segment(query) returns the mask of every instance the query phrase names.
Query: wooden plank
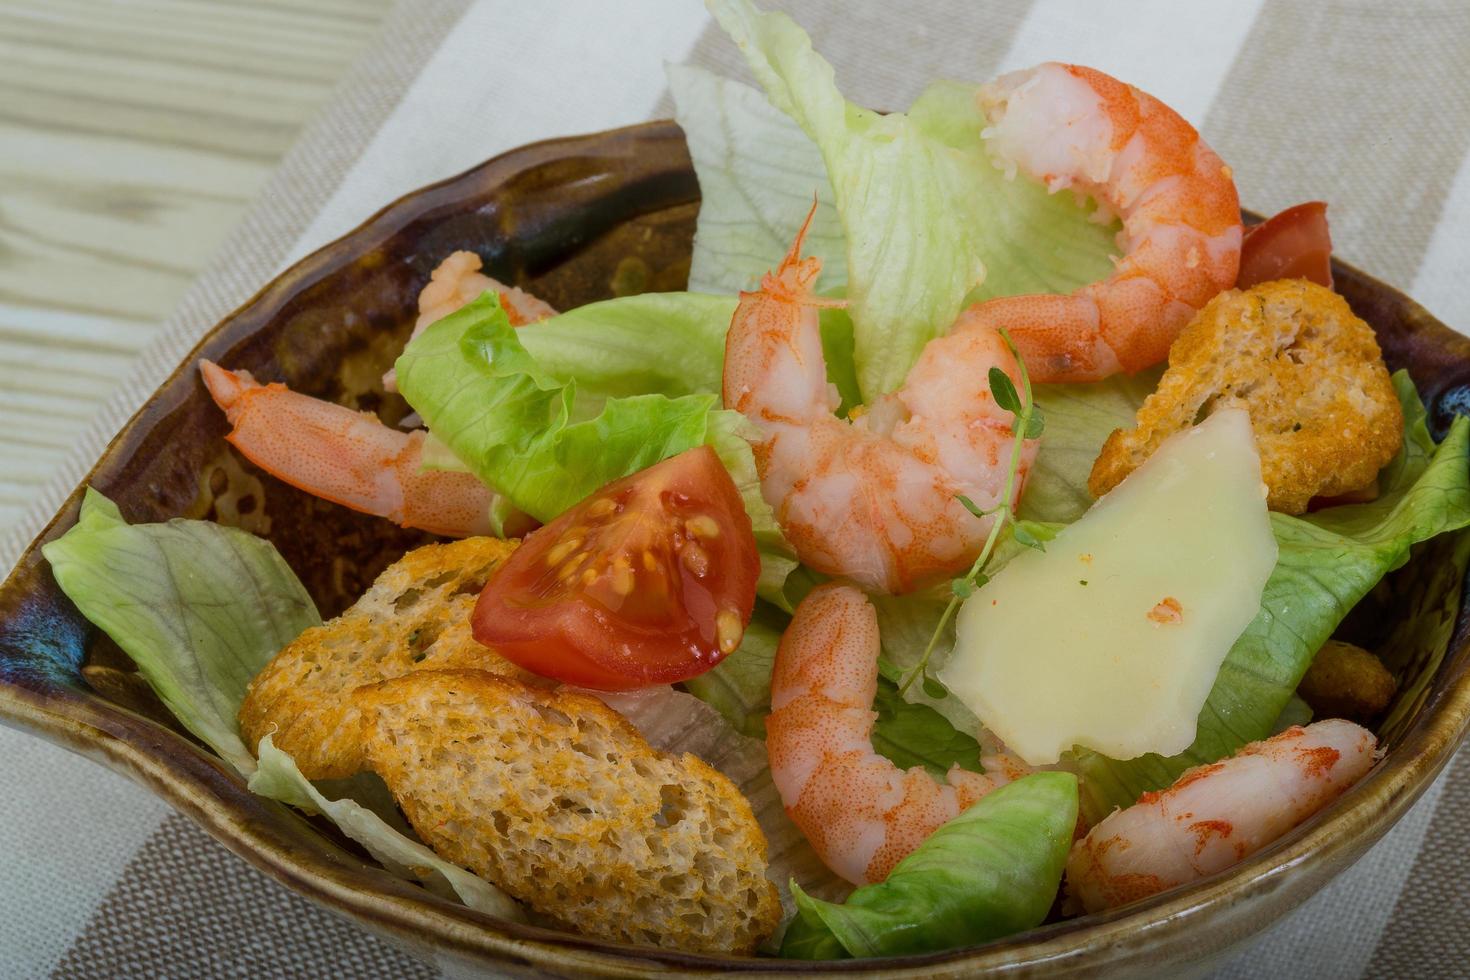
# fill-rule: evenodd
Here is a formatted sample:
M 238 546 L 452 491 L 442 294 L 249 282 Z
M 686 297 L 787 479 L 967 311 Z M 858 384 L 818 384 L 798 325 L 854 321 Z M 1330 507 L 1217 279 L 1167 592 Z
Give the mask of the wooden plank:
M 239 217 L 306 121 L 317 111 L 376 30 L 390 0 L 133 0 L 3 0 L 0 4 L 0 258 L 0 511 L 0 528 L 17 518 L 104 401 L 129 373 L 133 360 Z

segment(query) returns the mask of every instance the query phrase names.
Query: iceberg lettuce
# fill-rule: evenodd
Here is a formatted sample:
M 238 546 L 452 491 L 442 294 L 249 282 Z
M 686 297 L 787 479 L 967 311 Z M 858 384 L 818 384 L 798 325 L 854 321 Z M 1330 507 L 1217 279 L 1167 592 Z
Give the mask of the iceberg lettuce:
M 1117 227 L 1089 220 L 1090 212 L 1068 195 L 1051 195 L 1040 182 L 1009 178 L 990 160 L 980 134 L 987 124 L 977 104 L 977 86 L 948 82 L 932 84 L 905 113 L 881 114 L 845 101 L 837 89 L 831 65 L 814 52 L 807 34 L 784 13 L 762 13 L 747 0 L 708 0 L 714 16 L 739 47 L 772 104 L 794 120 L 819 149 L 846 243 L 847 291 L 855 328 L 857 374 L 867 400 L 896 388 L 928 340 L 947 331 L 966 301 L 1027 292 L 1067 292 L 1109 274 Z M 762 179 L 750 153 L 717 155 L 704 150 L 705 136 L 695 124 L 698 154 L 695 160 L 701 187 L 718 199 L 695 236 L 706 253 L 739 253 L 771 246 L 785 229 L 770 222 L 773 203 L 764 199 L 740 202 L 738 191 Z M 724 119 L 724 147 L 753 146 L 773 131 L 768 115 L 751 112 L 735 83 L 686 85 L 680 91 L 680 120 Z M 810 166 L 810 157 L 789 151 L 790 138 L 777 135 L 784 166 Z M 734 284 L 707 275 L 713 264 L 701 267 L 701 289 L 730 288 Z M 737 283 L 760 263 L 730 267 Z M 786 174 L 781 187 L 800 187 L 794 175 Z M 779 261 L 790 241 L 763 261 Z M 822 184 L 814 182 L 807 193 L 824 197 Z M 791 219 L 799 223 L 806 209 L 798 207 Z M 748 123 L 750 133 L 735 132 L 734 125 Z M 820 282 L 824 288 L 837 284 L 830 276 Z
M 60 587 L 88 620 L 108 634 L 136 663 L 141 674 L 181 724 L 245 776 L 254 770 L 255 760 L 239 737 L 236 715 L 250 681 L 281 647 L 321 620 L 309 595 L 270 543 L 238 529 L 203 521 L 175 520 L 159 524 L 129 525 L 111 499 L 88 487 L 74 528 L 41 548 Z
M 399 389 L 451 455 L 520 510 L 547 522 L 602 486 L 692 447 L 710 444 L 730 472 L 750 516 L 761 553 L 761 594 L 783 603 L 781 586 L 797 563 L 761 493 L 750 444 L 752 426 L 738 413 L 719 408 L 719 395 L 699 389 L 717 384 L 724 346 L 708 326 L 722 309 L 733 309 L 733 300 L 674 293 L 659 301 L 636 296 L 559 316 L 521 333 L 512 328 L 496 294 L 490 292 L 433 324 L 410 344 L 396 363 Z M 655 337 L 657 322 L 642 319 L 659 310 L 675 311 L 681 337 L 697 339 L 682 378 L 677 356 L 654 350 L 636 338 L 640 330 Z M 652 378 L 679 378 L 683 394 L 627 394 Z M 551 360 L 566 377 L 558 378 L 543 367 L 539 358 Z M 538 355 L 533 356 L 521 339 L 534 336 Z
M 858 888 L 841 905 L 811 897 L 793 883 L 792 890 L 798 911 L 783 940 L 782 956 L 806 959 L 889 956 L 939 951 L 1004 937 L 1041 924 L 1053 905 L 1076 824 L 1078 806 L 1077 779 L 1062 771 L 1033 774 L 989 793 L 963 813 L 943 825 L 897 865 L 883 882 Z
M 519 906 L 496 886 L 438 857 L 422 844 L 397 831 L 384 817 L 395 815 L 389 802 L 378 812 L 351 798 L 330 799 L 301 775 L 293 760 L 264 737 L 258 747 L 258 763 L 240 738 L 237 717 L 248 683 L 282 646 L 321 621 L 312 599 L 270 542 L 237 529 L 205 521 L 175 520 L 158 524 L 129 525 L 111 500 L 89 487 L 76 526 L 42 548 L 60 587 L 89 620 L 109 635 L 137 663 L 141 675 L 182 724 L 248 780 L 251 791 L 328 818 L 393 873 L 486 913 L 519 920 L 525 918 Z M 344 785 L 361 790 L 354 779 Z

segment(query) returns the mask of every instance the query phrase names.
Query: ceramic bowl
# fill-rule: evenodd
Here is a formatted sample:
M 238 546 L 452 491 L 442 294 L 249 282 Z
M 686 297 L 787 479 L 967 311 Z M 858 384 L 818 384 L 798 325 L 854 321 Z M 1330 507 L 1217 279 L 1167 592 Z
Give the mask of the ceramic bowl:
M 1001 942 L 929 956 L 829 964 L 707 957 L 616 944 L 495 920 L 386 875 L 328 826 L 247 792 L 243 782 L 177 725 L 115 647 L 84 620 L 57 588 L 38 548 L 74 524 L 82 487 L 77 488 L 0 588 L 0 718 L 129 775 L 201 825 L 221 843 L 286 886 L 446 965 L 526 976 L 638 976 L 732 971 L 935 977 L 987 974 L 1069 976 L 1174 971 L 1221 953 L 1286 914 L 1354 861 L 1400 817 L 1450 757 L 1470 719 L 1470 648 L 1458 581 L 1440 582 L 1457 622 L 1426 699 L 1388 740 L 1388 754 L 1369 776 L 1327 811 L 1225 873 L 1108 914 L 1053 924 Z M 270 538 L 301 577 L 327 617 L 348 605 L 386 564 L 428 537 L 310 498 L 243 463 L 222 440 L 227 427 L 192 367 L 201 356 L 397 421 L 408 407 L 376 381 L 408 337 L 418 292 L 435 264 L 454 248 L 478 251 L 490 272 L 566 308 L 619 293 L 682 288 L 686 277 L 699 192 L 681 132 L 673 123 L 660 122 L 520 148 L 390 205 L 353 232 L 294 265 L 213 329 L 112 442 L 85 480 L 114 499 L 133 523 L 185 516 L 229 521 Z M 1376 330 L 1391 368 L 1408 367 L 1418 382 L 1438 428 L 1470 399 L 1470 341 L 1437 322 L 1406 296 L 1340 263 L 1337 288 Z M 1397 598 L 1385 618 L 1409 616 L 1433 582 L 1417 582 Z

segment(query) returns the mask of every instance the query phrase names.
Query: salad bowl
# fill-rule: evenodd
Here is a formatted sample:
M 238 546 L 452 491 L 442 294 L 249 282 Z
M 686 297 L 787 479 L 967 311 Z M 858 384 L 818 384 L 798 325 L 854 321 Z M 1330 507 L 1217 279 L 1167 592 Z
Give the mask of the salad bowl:
M 272 540 L 327 617 L 347 607 L 386 565 L 430 537 L 317 500 L 268 476 L 233 454 L 222 438 L 228 428 L 193 367 L 203 357 L 285 382 L 294 390 L 377 413 L 392 424 L 408 413 L 407 405 L 376 382 L 412 329 L 416 297 L 438 260 L 456 248 L 476 251 L 492 275 L 528 289 L 561 309 L 625 293 L 682 289 L 687 277 L 699 191 L 681 129 L 669 121 L 525 146 L 392 203 L 354 231 L 295 264 L 211 331 L 123 429 L 0 587 L 0 719 L 100 762 L 154 791 L 248 862 L 308 898 L 456 971 L 535 976 L 699 975 L 723 972 L 912 976 L 1170 974 L 1205 965 L 1288 913 L 1351 864 L 1396 822 L 1444 766 L 1470 726 L 1470 623 L 1462 597 L 1464 558 L 1453 535 L 1425 546 L 1441 550 L 1375 592 L 1373 609 L 1347 623 L 1371 639 L 1408 622 L 1431 639 L 1429 653 L 1406 666 L 1386 756 L 1371 774 L 1325 812 L 1220 875 L 1105 914 L 1050 924 L 1003 941 L 933 955 L 828 963 L 702 956 L 606 942 L 489 917 L 391 877 L 330 826 L 248 792 L 242 780 L 178 726 L 122 653 L 61 594 L 39 549 L 75 524 L 83 489 L 90 484 L 114 500 L 132 523 L 194 516 L 234 524 Z M 1449 329 L 1404 295 L 1348 265 L 1334 263 L 1337 289 L 1375 329 L 1390 369 L 1407 368 L 1419 384 L 1436 437 L 1470 404 L 1470 340 Z

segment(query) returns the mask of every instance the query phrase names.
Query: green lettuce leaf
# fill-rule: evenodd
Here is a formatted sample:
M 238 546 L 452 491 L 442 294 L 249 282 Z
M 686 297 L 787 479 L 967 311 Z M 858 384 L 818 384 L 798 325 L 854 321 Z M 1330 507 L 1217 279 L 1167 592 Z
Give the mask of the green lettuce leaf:
M 269 734 L 258 743 L 259 765 L 247 784 L 252 792 L 328 818 L 347 836 L 358 843 L 395 876 L 424 885 L 429 890 L 483 912 L 519 922 L 526 918 L 520 906 L 500 889 L 481 878 L 439 857 L 429 848 L 394 829 L 381 816 L 350 798 L 330 800 L 302 775 L 291 756 L 275 747 Z
M 88 620 L 108 634 L 136 663 L 141 674 L 181 724 L 244 775 L 250 774 L 256 763 L 239 736 L 236 716 L 248 683 L 281 647 L 321 620 L 309 595 L 270 543 L 241 530 L 203 521 L 174 520 L 162 524 L 128 525 L 111 499 L 88 487 L 76 526 L 41 548 L 60 587 Z
M 601 400 L 656 393 L 672 398 L 691 394 L 720 392 L 725 339 L 738 299 L 732 294 L 712 295 L 694 292 L 641 294 L 584 305 L 540 322 L 531 329 L 517 331 L 516 336 L 541 373 L 561 384 L 575 383 L 580 415 L 601 408 Z
M 877 714 L 872 736 L 873 749 L 903 769 L 921 766 L 937 778 L 943 778 L 953 765 L 975 772 L 983 772 L 981 747 L 974 737 L 959 730 L 940 712 L 928 704 L 911 702 L 899 692 L 899 678 L 895 676 L 880 676 L 872 708 Z
M 1044 522 L 1071 523 L 1080 517 L 1095 501 L 1088 489 L 1088 480 L 1093 464 L 1108 436 L 1116 429 L 1134 427 L 1138 408 L 1155 389 L 1163 370 L 1161 366 L 1131 375 L 1117 375 L 1097 383 L 1035 385 L 1034 397 L 1046 420 L 1039 453 L 1029 473 L 1019 509 L 1020 517 Z
M 675 105 L 675 118 L 684 131 L 702 193 L 688 284 L 692 290 L 729 294 L 754 288 L 788 251 L 815 198 L 819 205 L 806 238 L 806 252 L 822 258 L 825 282 L 846 283 L 846 246 L 833 204 L 833 195 L 819 150 L 789 117 L 776 109 L 758 90 L 697 67 L 670 65 L 665 69 Z
M 609 399 L 593 418 L 573 422 L 576 382 L 558 383 L 543 372 L 522 344 L 493 292 L 488 292 L 455 313 L 436 322 L 408 345 L 396 366 L 400 390 L 438 438 L 483 481 L 524 512 L 544 523 L 606 484 L 705 441 L 716 396 L 704 394 L 680 396 L 640 395 Z
M 42 549 L 61 588 L 91 622 L 104 631 L 138 664 L 140 674 L 181 723 L 247 779 L 253 792 L 327 817 L 395 874 L 488 913 L 519 920 L 525 917 L 515 902 L 493 885 L 437 857 L 428 848 L 397 831 L 384 817 L 396 816 L 391 799 L 356 780 L 335 781 L 361 798 L 330 800 L 301 775 L 291 757 L 275 748 L 269 735 L 260 741 L 258 763 L 240 738 L 237 716 L 249 682 L 281 647 L 321 621 L 315 604 L 271 543 L 235 528 L 198 520 L 175 520 L 159 524 L 128 525 L 113 502 L 89 487 L 76 526 Z M 364 805 L 372 800 L 379 812 Z
M 976 101 L 977 87 L 941 81 L 927 89 L 906 113 L 879 114 L 847 102 L 836 88 L 832 66 L 814 52 L 807 34 L 783 13 L 762 13 L 747 0 L 708 0 L 714 16 L 739 47 L 773 105 L 796 121 L 820 150 L 847 244 L 847 286 L 855 327 L 857 372 L 867 398 L 895 389 L 927 341 L 947 331 L 966 301 L 1029 292 L 1067 292 L 1109 274 L 1116 227 L 1092 222 L 1070 195 L 1050 195 L 1040 182 L 1008 178 L 989 158 L 980 135 L 986 124 Z M 738 195 L 701 173 L 718 201 L 713 211 L 726 223 L 741 207 Z M 729 156 L 725 167 L 745 171 L 743 159 Z M 772 256 L 762 256 L 767 267 L 790 247 L 787 241 Z M 744 134 L 726 135 L 724 145 L 743 141 Z M 746 241 L 730 250 L 762 246 Z M 717 94 L 731 102 L 728 88 Z
M 787 619 L 776 610 L 758 602 L 756 614 L 747 628 L 739 648 L 709 671 L 682 682 L 687 691 L 717 710 L 740 734 L 759 739 L 765 738 L 764 720 L 770 709 L 770 678 L 775 656 Z
M 1084 807 L 1091 819 L 1135 801 L 1141 793 L 1169 785 L 1184 769 L 1229 755 L 1248 742 L 1268 736 L 1313 657 L 1346 615 L 1386 574 L 1404 565 L 1414 545 L 1470 524 L 1470 418 L 1456 418 L 1442 444 L 1435 447 L 1427 431 L 1423 406 L 1405 373 L 1393 376 L 1406 418 L 1405 448 L 1380 476 L 1381 497 L 1370 503 L 1336 507 L 1299 518 L 1272 513 L 1272 526 L 1279 545 L 1279 561 L 1265 587 L 1260 612 L 1229 653 L 1199 719 L 1196 740 L 1183 754 L 1166 758 L 1151 754 L 1129 761 L 1112 760 L 1084 749 L 1073 756 L 1086 792 Z
M 697 445 L 710 444 L 728 470 L 750 515 L 761 556 L 760 593 L 784 604 L 783 584 L 797 562 L 761 492 L 750 443 L 755 428 L 736 412 L 718 409 L 719 395 L 699 390 L 718 381 L 723 349 L 705 322 L 733 305 L 717 298 L 672 294 L 667 308 L 686 313 L 680 337 L 704 337 L 692 347 L 696 369 L 678 383 L 691 392 L 671 397 L 661 393 L 626 395 L 618 393 L 660 377 L 667 389 L 678 370 L 668 354 L 655 352 L 653 321 L 641 321 L 665 308 L 641 295 L 601 304 L 596 312 L 572 311 L 522 332 L 512 328 L 494 293 L 489 292 L 432 325 L 410 344 L 397 363 L 398 387 L 431 428 L 435 459 L 458 460 L 517 508 L 545 523 L 602 486 Z M 590 407 L 579 385 L 588 376 L 596 413 L 577 421 L 579 411 Z M 569 376 L 561 380 L 544 370 L 538 358 L 544 356 Z M 535 334 L 536 357 L 523 344 Z M 602 335 L 601 349 L 583 335 Z M 611 353 L 599 369 L 599 350 Z
M 940 828 L 894 868 L 884 882 L 857 888 L 842 905 L 810 897 L 793 882 L 792 891 L 798 911 L 783 940 L 782 956 L 810 959 L 890 956 L 938 951 L 986 942 L 1040 925 L 1053 905 L 1076 822 L 1078 801 L 1076 778 L 1068 773 L 1043 771 L 997 789 Z

